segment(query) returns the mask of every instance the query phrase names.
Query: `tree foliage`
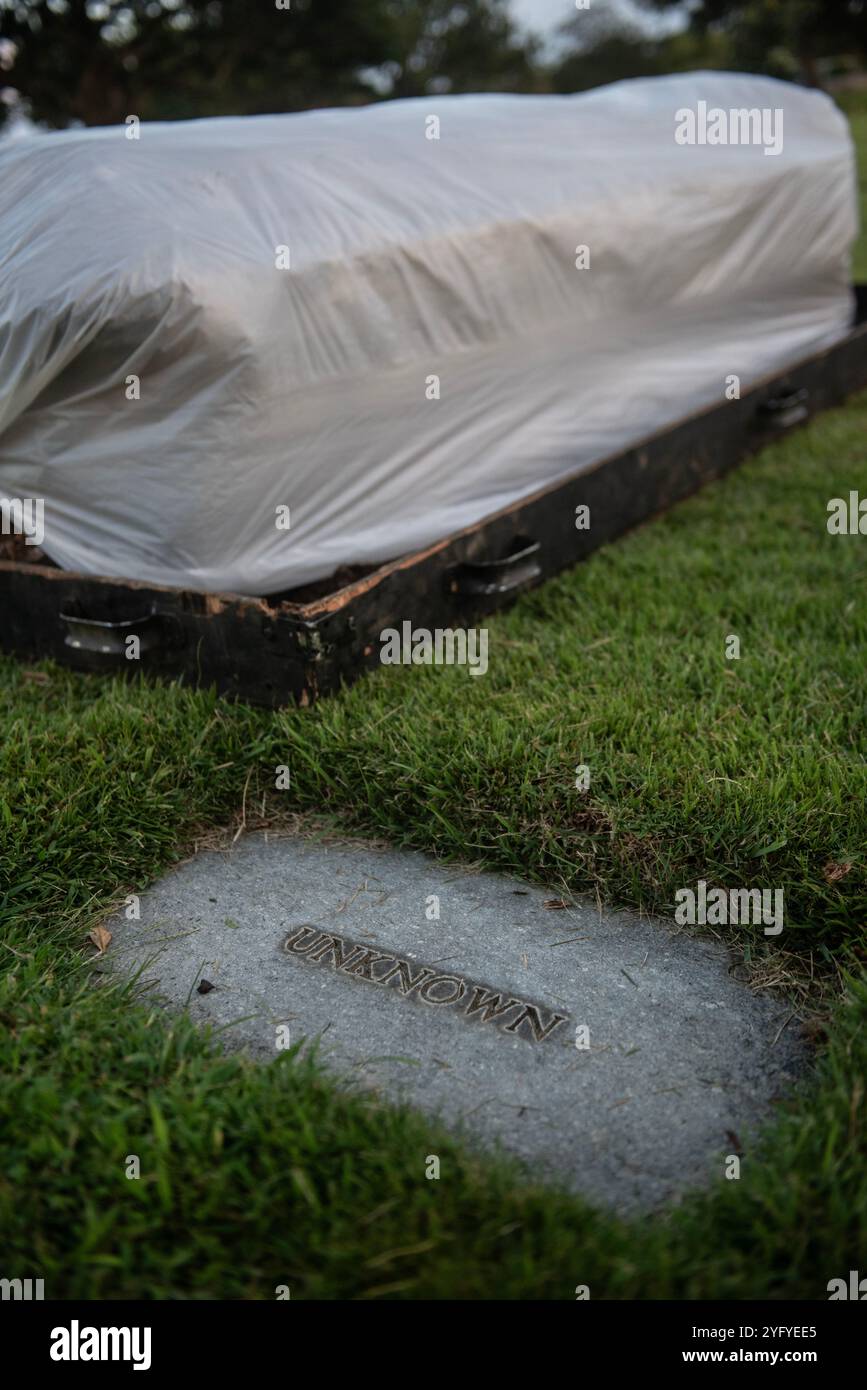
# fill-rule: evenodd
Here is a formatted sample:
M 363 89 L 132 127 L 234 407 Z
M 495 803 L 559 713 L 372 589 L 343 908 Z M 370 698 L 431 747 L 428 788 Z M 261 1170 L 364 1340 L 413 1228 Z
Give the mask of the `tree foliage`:
M 817 85 L 819 80 L 821 60 L 848 54 L 862 63 L 867 59 L 867 3 L 863 0 L 693 0 L 690 23 L 694 34 L 715 36 L 727 45 L 733 68 L 801 79 Z M 645 8 L 663 12 L 682 8 L 682 0 L 639 0 Z
M 368 101 L 378 96 L 492 89 L 526 90 L 534 82 L 534 44 L 518 35 L 502 0 L 290 0 L 289 8 L 278 8 L 274 0 L 0 0 L 0 34 L 6 85 L 34 121 L 52 127 L 116 123 L 130 113 L 146 119 L 275 112 Z
M 863 64 L 867 58 L 867 0 L 692 0 L 688 24 L 681 32 L 662 36 L 622 16 L 627 12 L 600 4 L 576 14 L 562 27 L 565 49 L 544 65 L 537 42 L 518 33 L 505 0 L 0 0 L 0 79 L 8 100 L 0 105 L 0 123 L 16 105 L 43 126 L 112 124 L 132 113 L 145 120 L 288 111 L 365 102 L 388 96 L 435 96 L 442 92 L 579 90 L 622 78 L 707 67 L 754 71 L 811 82 L 821 81 L 832 60 Z M 685 13 L 683 0 L 637 0 L 647 14 Z

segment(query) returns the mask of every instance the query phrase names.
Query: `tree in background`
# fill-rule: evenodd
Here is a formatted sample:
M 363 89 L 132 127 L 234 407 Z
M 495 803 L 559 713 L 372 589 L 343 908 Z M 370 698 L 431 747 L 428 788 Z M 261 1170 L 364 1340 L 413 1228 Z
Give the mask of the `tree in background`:
M 624 78 L 701 68 L 730 68 L 819 83 L 836 68 L 863 67 L 867 55 L 867 0 L 688 0 L 637 0 L 647 14 L 679 16 L 681 32 L 657 35 L 602 0 L 579 12 L 564 0 L 566 48 L 545 66 L 537 42 L 518 33 L 505 0 L 289 0 L 290 9 L 277 9 L 284 0 L 0 0 L 0 88 L 5 84 L 6 102 L 0 101 L 0 126 L 17 105 L 39 124 L 49 126 L 114 124 L 132 113 L 145 120 L 288 111 L 398 97 L 487 90 L 571 92 Z
M 690 29 L 696 37 L 714 39 L 727 47 L 732 69 L 760 72 L 791 79 L 796 78 L 813 85 L 820 85 L 822 70 L 831 60 L 848 58 L 862 67 L 867 59 L 867 3 L 863 0 L 693 0 L 690 12 Z M 682 0 L 638 0 L 645 8 L 663 12 L 683 9 Z
M 579 91 L 628 77 L 639 77 L 706 68 L 722 68 L 727 66 L 728 52 L 725 42 L 719 35 L 704 32 L 698 33 L 687 27 L 676 33 L 656 37 L 635 22 L 625 19 L 622 12 L 600 6 L 577 12 L 561 26 L 559 32 L 565 44 L 565 50 L 552 69 L 550 81 L 553 89 L 560 92 Z
M 508 0 L 412 0 L 393 0 L 388 6 L 395 31 L 400 58 L 388 67 L 393 80 L 389 95 L 396 97 L 420 96 L 438 92 L 507 91 L 532 91 L 544 83 L 544 75 L 537 67 L 539 45 L 534 39 L 519 36 L 508 11 Z
M 508 15 L 505 0 L 307 0 L 292 0 L 288 10 L 264 0 L 0 0 L 0 53 L 8 101 L 0 106 L 0 124 L 12 108 L 10 93 L 34 122 L 53 127 L 118 123 L 129 113 L 144 119 L 171 119 L 219 114 L 254 114 L 365 102 L 384 96 L 475 90 L 529 90 L 536 81 L 533 40 L 522 39 Z

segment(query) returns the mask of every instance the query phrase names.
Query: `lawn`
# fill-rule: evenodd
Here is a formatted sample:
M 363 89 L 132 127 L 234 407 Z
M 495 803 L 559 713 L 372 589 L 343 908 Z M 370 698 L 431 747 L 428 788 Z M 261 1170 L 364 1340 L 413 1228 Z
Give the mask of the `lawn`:
M 780 442 L 725 479 L 490 620 L 490 672 L 478 681 L 459 668 L 388 668 L 313 709 L 263 713 L 171 685 L 123 684 L 0 659 L 0 1023 L 0 1235 L 7 1277 L 44 1277 L 47 1297 L 269 1298 L 285 1283 L 295 1298 L 572 1298 L 579 1282 L 596 1298 L 825 1298 L 827 1281 L 867 1261 L 867 770 L 864 736 L 867 542 L 826 533 L 827 499 L 867 488 L 867 393 Z M 130 988 L 95 980 L 86 931 L 127 893 L 143 889 L 201 830 L 241 820 L 249 826 L 295 816 L 336 825 L 671 915 L 675 889 L 703 877 L 724 886 L 784 886 L 787 929 L 773 941 L 750 927 L 728 932 L 753 980 L 788 993 L 817 1041 L 816 1072 L 746 1154 L 740 1182 L 723 1182 L 655 1220 L 618 1221 L 498 1160 L 471 1154 L 424 1119 L 339 1088 L 311 1059 L 280 1053 L 267 1068 L 227 1055 L 182 1017 L 173 1022 L 137 1002 Z M 292 766 L 292 792 L 273 792 L 275 766 Z M 442 1180 L 424 1180 L 424 1157 L 441 1155 Z M 590 792 L 574 790 L 575 764 L 591 766 Z M 141 1157 L 141 1180 L 126 1180 L 128 1154 Z M 726 660 L 725 638 L 740 636 L 741 659 Z M 853 115 L 862 150 L 867 146 L 867 115 Z
M 853 102 L 852 107 L 847 113 L 859 157 L 859 180 L 861 235 L 856 247 L 853 265 L 853 278 L 861 283 L 867 281 L 867 236 L 864 231 L 867 227 L 867 154 L 867 110 L 862 96 L 857 103 Z

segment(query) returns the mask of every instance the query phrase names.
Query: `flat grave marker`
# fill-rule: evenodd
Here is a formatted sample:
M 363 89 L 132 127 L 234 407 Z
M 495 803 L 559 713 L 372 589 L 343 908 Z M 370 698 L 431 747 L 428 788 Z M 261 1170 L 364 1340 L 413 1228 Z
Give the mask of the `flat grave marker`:
M 624 1210 L 658 1206 L 724 1172 L 726 1156 L 766 1117 L 806 1065 L 809 1052 L 786 1001 L 753 992 L 732 975 L 732 956 L 721 943 L 674 931 L 671 924 L 581 901 L 552 911 L 552 893 L 508 876 L 464 870 L 417 853 L 314 838 L 256 833 L 224 852 L 205 851 L 163 878 L 141 897 L 141 920 L 128 920 L 123 910 L 107 922 L 114 938 L 106 960 L 114 970 L 132 971 L 147 962 L 143 977 L 171 1006 L 222 1029 L 223 1043 L 269 1061 L 280 1047 L 316 1038 L 326 1066 L 387 1099 L 404 1099 L 459 1131 L 471 1144 L 502 1145 L 536 1177 L 554 1178 L 598 1202 Z

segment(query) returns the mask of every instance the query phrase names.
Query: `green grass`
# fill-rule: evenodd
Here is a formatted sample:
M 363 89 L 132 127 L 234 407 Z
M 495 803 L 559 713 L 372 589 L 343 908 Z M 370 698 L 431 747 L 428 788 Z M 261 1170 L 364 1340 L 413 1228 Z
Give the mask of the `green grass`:
M 867 393 L 770 449 L 728 478 L 490 620 L 490 673 L 475 681 L 462 669 L 384 670 L 317 708 L 272 714 L 224 704 L 207 692 L 79 677 L 47 666 L 44 685 L 11 660 L 0 661 L 0 1239 L 5 1277 L 44 1277 L 49 1297 L 272 1297 L 282 1283 L 297 1297 L 573 1297 L 576 1283 L 589 1283 L 592 1297 L 826 1297 L 826 1282 L 867 1261 L 867 982 L 865 667 L 867 542 L 826 534 L 826 500 L 866 484 Z M 266 1068 L 224 1054 L 183 1017 L 171 1022 L 95 974 L 83 944 L 88 927 L 127 893 L 144 888 L 198 829 L 237 819 L 243 804 L 248 825 L 289 812 L 328 817 L 337 824 L 634 905 L 670 912 L 675 888 L 704 877 L 724 885 L 785 887 L 787 928 L 774 943 L 746 928 L 729 933 L 759 979 L 778 979 L 807 1010 L 834 1011 L 814 1075 L 744 1160 L 743 1175 L 652 1221 L 622 1222 L 529 1179 L 506 1161 L 476 1158 L 425 1120 L 338 1088 L 308 1059 L 283 1054 Z M 274 766 L 290 763 L 292 792 L 274 793 Z M 590 792 L 574 791 L 574 767 L 591 765 Z M 441 1181 L 424 1179 L 425 1156 L 441 1155 Z M 727 634 L 741 637 L 741 660 L 724 659 Z M 142 1179 L 126 1180 L 127 1155 L 140 1156 Z M 852 864 L 846 876 L 828 881 L 829 862 Z
M 0 1192 L 4 1269 L 9 1277 L 44 1276 L 49 1296 L 273 1298 L 277 1285 L 289 1284 L 292 1297 L 416 1297 L 573 1298 L 576 1284 L 589 1284 L 592 1297 L 823 1297 L 828 1280 L 860 1266 L 867 1236 L 863 1118 L 852 1080 L 867 1070 L 867 994 L 858 990 L 841 1013 L 813 1098 L 779 1119 L 761 1153 L 747 1154 L 741 1179 L 677 1210 L 668 1221 L 624 1223 L 593 1212 L 575 1199 L 519 1181 L 507 1164 L 478 1162 L 411 1113 L 376 1108 L 323 1082 L 311 1066 L 284 1054 L 267 1068 L 208 1054 L 202 1038 L 184 1018 L 169 1026 L 116 992 L 51 979 L 56 948 L 47 940 L 2 983 L 0 1009 L 6 1029 L 0 1102 L 3 1170 Z M 424 1179 L 426 1155 L 441 1156 L 441 1180 Z M 127 1181 L 124 1168 L 129 1154 L 140 1157 L 142 1179 Z
M 858 282 L 867 282 L 867 159 L 863 153 L 867 148 L 867 101 L 862 94 L 858 106 L 847 113 L 856 147 L 859 152 L 859 199 L 861 235 L 856 245 L 853 261 L 853 279 Z

